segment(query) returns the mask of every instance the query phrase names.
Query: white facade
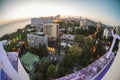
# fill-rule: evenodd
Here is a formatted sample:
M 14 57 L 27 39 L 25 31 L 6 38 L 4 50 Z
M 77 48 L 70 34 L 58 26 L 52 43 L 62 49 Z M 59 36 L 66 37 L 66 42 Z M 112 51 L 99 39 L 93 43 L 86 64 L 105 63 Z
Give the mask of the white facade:
M 84 26 L 83 22 L 84 23 L 81 19 L 80 24 L 80 28 L 84 27 Z
M 32 18 L 31 21 L 31 25 L 36 27 L 38 31 L 39 30 L 43 27 L 43 24 L 48 23 L 53 23 L 53 17 L 41 17 L 39 18 Z
M 58 27 L 59 25 L 55 23 L 46 23 L 48 24 L 44 24 L 43 28 L 43 32 L 49 36 L 50 37 L 55 37 L 55 39 L 58 35 Z
M 116 26 L 115 28 L 116 34 L 120 36 L 120 26 Z
M 86 19 L 81 19 L 80 22 L 80 28 L 87 29 L 88 29 L 88 25 L 92 25 L 92 23 L 85 18 Z
M 27 41 L 28 45 L 34 47 L 38 47 L 39 45 L 40 44 L 44 45 L 42 44 L 48 45 L 48 36 L 41 32 L 34 32 L 27 34 Z
M 104 28 L 103 37 L 104 35 L 106 39 L 109 38 L 109 37 L 114 35 L 113 29 L 110 29 L 106 28 L 105 30 Z
M 70 34 L 64 34 L 61 36 L 61 40 L 62 39 L 74 40 L 75 36 Z

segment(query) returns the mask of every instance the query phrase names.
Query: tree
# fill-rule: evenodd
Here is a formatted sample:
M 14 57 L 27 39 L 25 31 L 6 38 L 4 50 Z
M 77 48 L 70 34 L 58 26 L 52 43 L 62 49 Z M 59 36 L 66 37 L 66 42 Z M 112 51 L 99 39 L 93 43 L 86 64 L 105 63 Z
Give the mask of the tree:
M 106 52 L 105 48 L 102 42 L 103 41 L 98 41 L 98 44 L 96 46 L 95 57 L 97 57 L 98 55 L 101 56 Z M 100 57 L 98 57 L 98 58 L 99 58 Z
M 47 76 L 51 78 L 55 78 L 56 76 L 56 67 L 52 64 L 50 64 L 47 70 Z
M 90 63 L 94 61 L 92 49 L 94 44 L 94 39 L 92 39 L 88 37 L 86 37 L 84 43 L 83 48 L 83 52 L 82 50 L 81 55 L 79 59 L 79 63 L 81 67 L 84 67 L 90 64 Z
M 64 67 L 60 65 L 59 66 L 57 73 L 57 77 L 61 77 L 65 75 L 66 74 L 66 70 L 65 67 Z
M 39 72 L 42 76 L 41 80 L 45 80 L 46 78 L 46 76 L 47 70 L 50 64 L 49 62 L 43 62 L 38 66 L 37 67 Z
M 88 37 L 86 37 L 84 43 L 84 48 L 91 49 L 93 48 L 94 44 L 94 39 L 92 39 Z
M 83 28 L 79 29 L 76 29 L 76 34 L 78 34 L 86 36 L 88 35 L 88 30 L 86 29 L 81 29 Z
M 65 76 L 63 75 L 69 74 L 73 72 L 73 66 L 75 65 L 75 61 L 76 57 L 72 54 L 68 53 L 69 54 L 66 54 L 63 60 L 60 64 L 58 68 L 58 77 Z
M 39 44 L 38 49 L 38 53 L 39 57 L 46 57 L 48 54 L 47 46 L 44 44 L 43 45 Z
M 75 37 L 75 41 L 78 42 L 83 43 L 84 42 L 84 38 L 85 36 L 84 35 L 80 35 L 76 34 Z
M 78 45 L 73 45 L 72 47 L 68 48 L 68 51 L 66 55 L 65 55 L 63 60 L 60 64 L 58 70 L 58 77 L 65 76 L 63 75 L 69 74 L 73 72 L 73 67 L 78 65 L 79 62 L 78 59 L 80 57 L 82 50 L 79 46 L 78 48 Z
M 95 38 L 97 39 L 100 38 L 98 39 L 102 38 L 103 33 L 103 29 L 101 27 L 97 33 Z
M 91 35 L 95 33 L 96 29 L 97 28 L 91 25 L 89 25 L 88 28 L 89 28 L 88 31 L 89 35 Z
M 75 56 L 78 57 L 81 55 L 82 48 L 78 47 L 78 45 L 73 45 L 73 46 L 69 48 L 69 52 Z
M 9 39 L 10 35 L 8 34 L 6 34 L 4 35 L 0 38 L 0 40 L 5 40 Z

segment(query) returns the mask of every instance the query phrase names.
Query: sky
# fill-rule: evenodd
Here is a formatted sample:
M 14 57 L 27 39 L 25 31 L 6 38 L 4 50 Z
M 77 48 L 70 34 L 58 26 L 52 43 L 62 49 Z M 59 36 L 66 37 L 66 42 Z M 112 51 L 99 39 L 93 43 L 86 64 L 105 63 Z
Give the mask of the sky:
M 95 20 L 100 21 L 105 24 L 112 25 L 120 25 L 120 0 L 0 0 L 0 23 L 7 21 L 19 19 L 24 18 L 28 18 L 44 16 L 54 16 L 60 14 L 60 15 L 73 16 L 81 16 Z

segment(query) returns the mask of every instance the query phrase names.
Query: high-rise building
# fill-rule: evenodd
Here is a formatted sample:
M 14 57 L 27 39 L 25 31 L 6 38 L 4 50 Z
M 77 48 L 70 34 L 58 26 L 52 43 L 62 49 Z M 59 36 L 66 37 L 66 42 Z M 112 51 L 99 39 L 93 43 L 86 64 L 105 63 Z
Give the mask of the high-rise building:
M 120 36 L 120 26 L 115 26 L 115 28 L 116 34 Z
M 86 18 L 85 19 L 81 19 L 80 22 L 80 28 L 87 29 L 88 29 L 88 24 L 89 26 L 88 22 L 89 23 Z
M 38 47 L 40 43 L 42 46 L 43 44 L 48 45 L 48 36 L 46 35 L 42 32 L 34 32 L 27 34 L 27 41 L 28 45 L 34 47 Z
M 104 35 L 105 39 L 108 39 L 109 37 L 114 35 L 114 32 L 112 28 L 105 28 L 103 33 L 103 37 Z
M 42 28 L 43 26 L 43 24 L 48 23 L 53 23 L 53 19 L 55 18 L 51 17 L 41 17 L 39 18 L 32 18 L 31 21 L 31 25 L 36 27 L 37 29 L 37 30 Z
M 46 23 L 48 24 L 44 24 L 43 28 L 43 32 L 49 36 L 50 37 L 54 37 L 55 39 L 58 35 L 58 27 L 59 25 L 55 23 Z
M 80 20 L 80 28 L 83 28 L 84 26 L 83 20 Z

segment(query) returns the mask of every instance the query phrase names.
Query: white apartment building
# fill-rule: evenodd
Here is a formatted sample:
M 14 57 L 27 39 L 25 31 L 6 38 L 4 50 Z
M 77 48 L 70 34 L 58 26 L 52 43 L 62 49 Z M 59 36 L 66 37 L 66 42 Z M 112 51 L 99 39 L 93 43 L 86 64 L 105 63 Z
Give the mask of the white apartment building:
M 43 32 L 49 36 L 50 37 L 54 37 L 55 39 L 58 35 L 58 28 L 59 24 L 53 23 L 46 23 L 48 24 L 44 24 L 43 27 Z
M 42 46 L 43 44 L 48 45 L 48 36 L 46 35 L 42 32 L 34 32 L 27 34 L 27 41 L 28 45 L 34 47 L 38 47 L 40 43 Z
M 82 19 L 80 22 L 80 27 L 79 25 L 80 28 L 84 27 L 84 24 L 82 23 L 84 23 Z
M 81 25 L 79 27 L 84 29 L 88 29 L 88 25 L 90 25 L 90 23 L 86 20 L 88 19 L 81 19 L 79 24 Z
M 55 18 L 51 17 L 41 17 L 39 18 L 31 18 L 31 25 L 36 27 L 37 29 L 41 29 L 43 26 L 43 24 L 48 23 L 53 23 L 53 19 Z
M 115 35 L 114 34 L 114 33 L 113 29 L 111 29 L 105 28 L 103 34 L 103 36 L 107 39 L 111 36 Z
M 120 26 L 115 26 L 114 29 L 115 27 L 116 34 L 120 36 Z

